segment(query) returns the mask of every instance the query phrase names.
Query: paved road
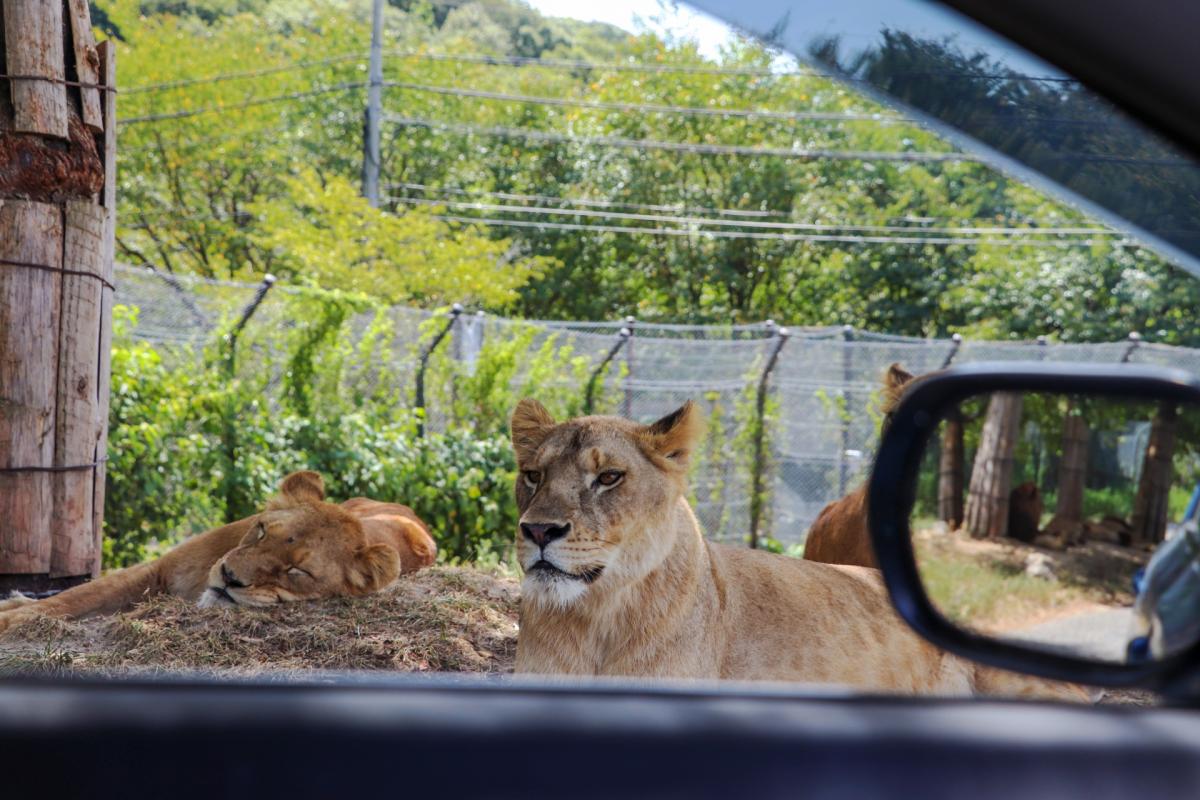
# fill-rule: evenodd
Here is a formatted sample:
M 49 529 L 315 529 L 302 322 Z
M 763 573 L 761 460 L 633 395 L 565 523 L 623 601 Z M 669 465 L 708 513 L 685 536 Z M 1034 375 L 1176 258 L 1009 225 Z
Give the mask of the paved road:
M 1067 617 L 1060 618 L 1019 631 L 1007 633 L 1007 638 L 1049 644 L 1066 648 L 1072 653 L 1110 661 L 1123 661 L 1132 621 L 1131 608 L 1090 611 Z

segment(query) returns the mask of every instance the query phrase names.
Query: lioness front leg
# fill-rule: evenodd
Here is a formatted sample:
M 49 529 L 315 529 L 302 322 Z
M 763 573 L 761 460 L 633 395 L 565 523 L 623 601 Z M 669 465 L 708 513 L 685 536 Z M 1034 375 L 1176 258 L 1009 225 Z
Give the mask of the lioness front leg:
M 154 562 L 123 569 L 47 598 L 0 611 L 0 633 L 39 617 L 74 619 L 97 614 L 110 613 L 122 610 L 142 599 L 158 593 L 162 590 Z

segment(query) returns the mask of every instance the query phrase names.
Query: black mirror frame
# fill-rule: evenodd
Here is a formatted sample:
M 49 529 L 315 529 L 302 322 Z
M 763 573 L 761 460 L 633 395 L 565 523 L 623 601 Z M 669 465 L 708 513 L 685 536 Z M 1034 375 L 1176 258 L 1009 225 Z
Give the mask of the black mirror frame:
M 970 396 L 1003 391 L 1094 393 L 1145 399 L 1200 403 L 1200 379 L 1185 371 L 1145 366 L 1031 362 L 971 363 L 922 376 L 905 393 L 880 444 L 868 489 L 868 525 L 885 584 L 897 613 L 923 638 L 952 653 L 997 667 L 1054 679 L 1114 688 L 1144 688 L 1172 695 L 1196 695 L 1200 668 L 1200 643 L 1161 661 L 1138 664 L 1120 664 L 1067 656 L 995 640 L 957 627 L 935 609 L 924 589 L 911 542 L 910 514 L 915 502 L 920 461 L 927 444 L 945 413 Z

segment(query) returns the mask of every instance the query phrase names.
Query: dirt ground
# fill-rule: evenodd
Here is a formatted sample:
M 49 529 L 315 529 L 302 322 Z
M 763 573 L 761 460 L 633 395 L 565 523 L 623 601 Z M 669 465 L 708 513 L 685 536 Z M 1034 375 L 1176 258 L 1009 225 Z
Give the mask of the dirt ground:
M 240 676 L 287 675 L 329 670 L 384 670 L 414 672 L 512 673 L 516 652 L 519 585 L 514 579 L 469 568 L 435 567 L 401 579 L 382 593 L 362 598 L 288 604 L 264 609 L 240 608 L 203 609 L 177 598 L 159 596 L 123 614 L 77 621 L 39 620 L 0 636 L 0 675 L 30 672 L 68 674 L 117 674 L 200 671 Z M 1137 692 L 1108 693 L 1100 702 L 1145 705 L 1154 703 L 1152 694 Z

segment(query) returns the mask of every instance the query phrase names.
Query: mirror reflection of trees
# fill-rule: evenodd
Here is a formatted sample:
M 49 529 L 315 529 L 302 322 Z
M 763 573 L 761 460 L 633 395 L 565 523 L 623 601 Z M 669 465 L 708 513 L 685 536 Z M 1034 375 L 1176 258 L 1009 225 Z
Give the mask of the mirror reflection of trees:
M 920 474 L 913 529 L 919 567 L 933 603 L 950 618 L 982 632 L 1074 650 L 1110 660 L 1124 660 L 1133 627 L 1134 583 L 1163 542 L 1178 535 L 1200 479 L 1200 415 L 1196 407 L 1157 400 L 1048 393 L 998 393 L 970 398 L 944 417 L 926 450 Z

